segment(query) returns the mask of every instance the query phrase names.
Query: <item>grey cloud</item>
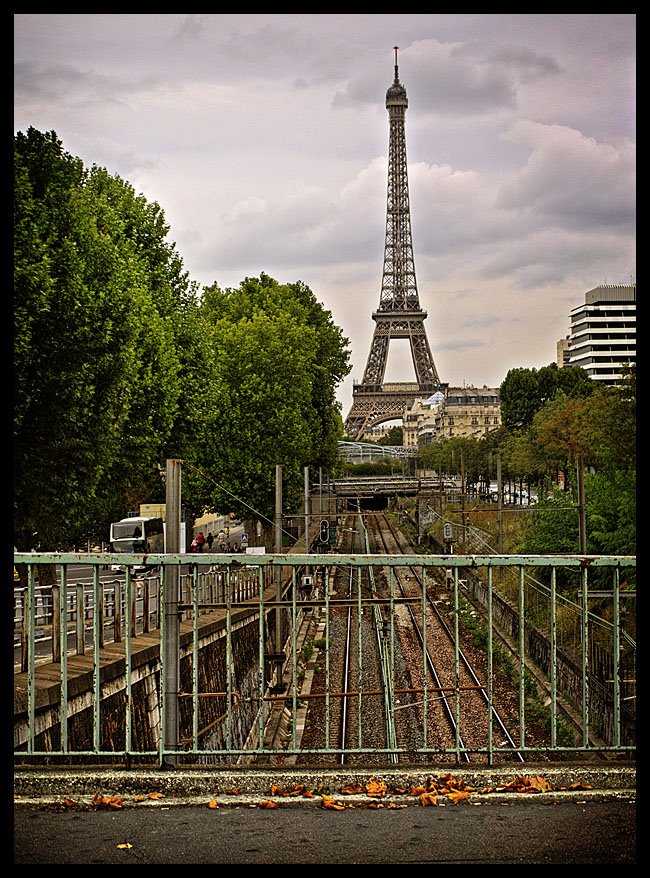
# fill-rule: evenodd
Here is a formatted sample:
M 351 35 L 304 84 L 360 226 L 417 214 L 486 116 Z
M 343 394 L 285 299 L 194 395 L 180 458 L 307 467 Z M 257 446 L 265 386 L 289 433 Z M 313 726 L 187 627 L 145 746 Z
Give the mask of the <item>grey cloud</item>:
M 562 72 L 562 68 L 554 59 L 548 56 L 542 56 L 527 48 L 511 47 L 504 47 L 493 53 L 492 60 L 498 64 L 502 64 L 512 70 L 525 82 L 531 82 L 541 77 Z
M 120 103 L 120 96 L 127 99 L 130 94 L 140 93 L 144 89 L 158 88 L 160 81 L 154 77 L 145 77 L 138 80 L 131 77 L 110 76 L 90 70 L 64 64 L 41 65 L 33 62 L 17 62 L 15 66 L 14 90 L 17 100 L 44 100 L 57 101 L 64 105 L 96 101 L 108 101 Z
M 583 136 L 577 131 L 559 126 L 544 126 L 537 123 L 523 122 L 515 125 L 508 136 L 526 143 L 530 146 L 531 152 L 526 164 L 505 182 L 496 201 L 496 206 L 511 209 L 535 210 L 572 227 L 579 225 L 584 227 L 632 225 L 635 220 L 635 149 L 630 143 L 604 144 Z

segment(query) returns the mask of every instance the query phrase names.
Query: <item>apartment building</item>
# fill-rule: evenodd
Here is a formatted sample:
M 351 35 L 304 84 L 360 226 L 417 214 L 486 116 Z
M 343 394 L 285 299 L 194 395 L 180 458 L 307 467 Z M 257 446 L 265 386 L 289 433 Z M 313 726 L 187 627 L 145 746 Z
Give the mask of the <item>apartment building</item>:
M 425 400 L 417 399 L 406 409 L 403 419 L 403 441 L 405 446 L 416 447 L 432 442 L 457 437 L 479 438 L 483 435 L 496 429 L 501 425 L 500 397 L 498 388 L 478 387 L 448 387 L 446 395 L 437 393 Z

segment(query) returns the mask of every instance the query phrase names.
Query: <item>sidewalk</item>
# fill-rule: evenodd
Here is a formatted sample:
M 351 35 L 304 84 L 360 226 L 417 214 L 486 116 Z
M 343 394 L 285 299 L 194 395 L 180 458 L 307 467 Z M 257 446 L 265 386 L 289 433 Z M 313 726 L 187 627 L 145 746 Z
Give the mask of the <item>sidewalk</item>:
M 518 777 L 518 768 L 413 772 L 401 769 L 383 772 L 286 770 L 281 769 L 125 771 L 17 768 L 15 775 L 14 864 L 65 864 L 264 863 L 283 864 L 358 863 L 381 864 L 400 863 L 547 864 L 636 863 L 636 772 L 633 765 L 617 766 L 530 766 Z

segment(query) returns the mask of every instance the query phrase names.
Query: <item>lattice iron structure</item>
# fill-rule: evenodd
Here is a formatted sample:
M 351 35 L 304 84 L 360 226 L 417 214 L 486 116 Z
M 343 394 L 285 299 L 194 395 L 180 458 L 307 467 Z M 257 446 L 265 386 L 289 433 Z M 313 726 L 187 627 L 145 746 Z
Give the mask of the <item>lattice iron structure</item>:
M 395 46 L 394 82 L 386 92 L 386 106 L 389 116 L 389 144 L 387 214 L 382 284 L 379 307 L 372 315 L 376 325 L 362 383 L 353 386 L 353 403 L 345 423 L 346 435 L 359 440 L 370 427 L 385 421 L 402 418 L 406 407 L 416 396 L 427 395 L 446 388 L 439 379 L 424 326 L 427 313 L 421 308 L 417 289 L 411 229 L 405 132 L 405 115 L 408 104 L 406 90 L 399 80 L 397 50 Z M 416 383 L 384 383 L 390 339 L 409 338 Z

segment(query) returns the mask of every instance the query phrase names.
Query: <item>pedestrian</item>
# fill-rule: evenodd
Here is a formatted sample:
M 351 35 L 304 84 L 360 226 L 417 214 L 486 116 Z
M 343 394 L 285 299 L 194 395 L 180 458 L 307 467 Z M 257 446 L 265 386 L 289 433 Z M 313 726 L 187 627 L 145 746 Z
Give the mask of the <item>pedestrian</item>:
M 203 546 L 205 542 L 205 537 L 201 531 L 199 531 L 196 538 L 197 544 L 197 550 L 200 554 L 203 550 Z
M 227 542 L 225 547 L 225 551 L 226 553 L 230 553 L 232 552 L 232 548 L 229 542 Z
M 211 552 L 214 539 L 214 538 L 211 532 L 208 532 L 206 539 L 206 541 L 208 548 L 208 552 Z
M 195 554 L 198 550 L 198 542 L 196 538 L 195 537 L 192 541 L 191 546 L 191 552 Z

